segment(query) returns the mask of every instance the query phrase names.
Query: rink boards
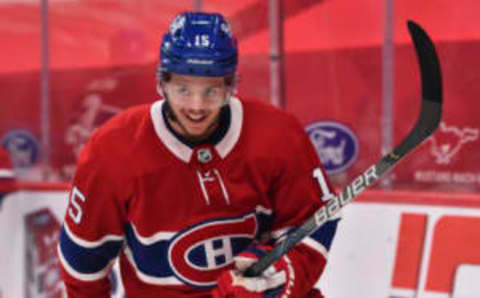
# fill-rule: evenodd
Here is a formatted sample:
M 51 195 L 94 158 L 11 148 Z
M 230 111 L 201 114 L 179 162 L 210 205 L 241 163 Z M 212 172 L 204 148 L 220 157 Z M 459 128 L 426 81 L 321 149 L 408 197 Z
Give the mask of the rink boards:
M 480 252 L 480 196 L 465 194 L 438 194 L 432 193 L 367 191 L 359 200 L 346 208 L 329 257 L 329 265 L 319 284 L 327 297 L 342 298 L 410 298 L 467 298 L 480 297 Z M 0 249 L 2 264 L 0 271 L 0 297 L 5 298 L 29 297 L 57 297 L 63 290 L 59 277 L 56 256 L 57 235 L 69 197 L 66 190 L 57 187 L 57 191 L 47 189 L 15 192 L 7 197 L 0 211 L 0 232 L 3 240 Z M 120 295 L 121 287 L 117 283 L 115 296 Z

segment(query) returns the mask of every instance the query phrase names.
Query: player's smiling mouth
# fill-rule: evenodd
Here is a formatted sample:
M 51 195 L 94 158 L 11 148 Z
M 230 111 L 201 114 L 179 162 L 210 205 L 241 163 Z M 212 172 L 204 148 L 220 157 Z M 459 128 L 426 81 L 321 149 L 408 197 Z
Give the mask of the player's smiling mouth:
M 192 114 L 188 113 L 183 113 L 186 119 L 193 123 L 200 123 L 204 121 L 208 116 L 207 114 L 197 115 Z

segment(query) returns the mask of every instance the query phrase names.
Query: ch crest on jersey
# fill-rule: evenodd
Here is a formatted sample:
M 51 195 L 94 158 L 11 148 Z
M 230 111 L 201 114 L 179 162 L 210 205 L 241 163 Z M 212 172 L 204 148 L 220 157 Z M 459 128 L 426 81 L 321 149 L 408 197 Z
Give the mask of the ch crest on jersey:
M 211 287 L 216 285 L 216 280 L 220 273 L 232 266 L 233 261 L 233 257 L 249 245 L 256 235 L 258 228 L 257 220 L 255 214 L 250 214 L 240 218 L 219 220 L 205 222 L 189 229 L 176 236 L 172 241 L 169 247 L 168 256 L 169 262 L 175 276 L 182 281 L 188 284 L 201 287 Z

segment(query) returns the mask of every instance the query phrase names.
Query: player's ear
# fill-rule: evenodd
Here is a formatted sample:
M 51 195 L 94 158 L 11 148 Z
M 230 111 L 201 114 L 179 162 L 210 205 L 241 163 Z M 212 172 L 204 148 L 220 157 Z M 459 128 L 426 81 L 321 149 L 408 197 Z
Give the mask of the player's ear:
M 225 81 L 225 85 L 231 90 L 231 94 L 236 94 L 237 90 L 236 88 L 237 86 L 238 78 L 238 74 L 233 74 L 235 75 L 225 77 L 224 79 Z
M 166 95 L 164 89 L 165 85 L 164 84 L 169 82 L 170 81 L 172 77 L 171 73 L 165 71 L 159 70 L 157 73 L 157 83 L 156 88 L 157 92 L 162 98 L 166 98 Z

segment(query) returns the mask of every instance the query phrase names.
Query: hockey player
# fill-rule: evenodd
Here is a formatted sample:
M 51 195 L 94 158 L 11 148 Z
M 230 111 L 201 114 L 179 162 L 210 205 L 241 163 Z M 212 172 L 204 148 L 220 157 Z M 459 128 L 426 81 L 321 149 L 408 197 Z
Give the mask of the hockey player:
M 237 62 L 237 45 L 229 25 L 220 14 L 186 12 L 177 16 L 164 36 L 161 46 L 157 88 L 164 98 L 149 105 L 132 108 L 114 117 L 96 131 L 81 153 L 60 238 L 59 255 L 64 280 L 69 297 L 109 297 L 109 283 L 107 274 L 114 260 L 119 258 L 123 284 L 128 297 L 321 297 L 321 293 L 313 288 L 325 267 L 328 252 L 338 221 L 331 221 L 298 245 L 259 277 L 245 279 L 241 272 L 263 254 L 281 237 L 300 224 L 325 203 L 322 199 L 330 195 L 331 190 L 309 138 L 295 118 L 267 104 L 234 97 Z

